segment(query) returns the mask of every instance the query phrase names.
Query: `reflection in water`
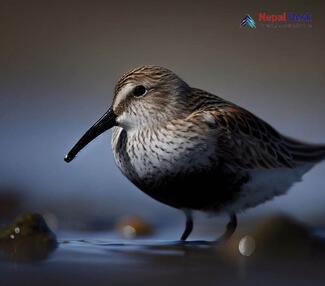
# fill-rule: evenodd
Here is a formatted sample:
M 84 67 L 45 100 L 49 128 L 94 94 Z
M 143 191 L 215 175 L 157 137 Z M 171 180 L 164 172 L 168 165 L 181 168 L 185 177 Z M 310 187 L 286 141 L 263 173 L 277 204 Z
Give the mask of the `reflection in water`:
M 118 254 L 126 258 L 137 257 L 137 261 L 146 260 L 162 262 L 163 257 L 166 260 L 178 257 L 187 257 L 189 261 L 195 257 L 203 260 L 204 267 L 210 267 L 207 262 L 220 266 L 221 260 L 224 267 L 225 264 L 236 265 L 241 262 L 256 264 L 267 262 L 280 259 L 284 261 L 294 259 L 298 259 L 307 260 L 312 259 L 314 254 L 325 260 L 325 240 L 321 237 L 312 235 L 311 230 L 291 219 L 285 216 L 276 216 L 265 220 L 250 229 L 235 234 L 233 238 L 228 241 L 216 244 L 208 241 L 175 241 L 135 240 L 103 241 L 94 239 L 86 240 L 75 240 L 65 241 L 61 248 L 77 251 L 101 254 L 109 261 L 112 253 Z
M 16 261 L 30 261 L 46 259 L 51 252 L 57 247 L 56 235 L 50 230 L 42 216 L 38 214 L 29 213 L 31 214 L 26 214 L 19 217 L 11 224 L 0 229 L 0 258 Z
M 308 228 L 286 217 L 280 216 L 271 218 L 256 226 L 239 232 L 229 241 L 216 244 L 205 241 L 198 241 L 182 242 L 178 241 L 136 240 L 121 240 L 113 241 L 103 240 L 103 233 L 88 234 L 90 238 L 81 240 L 73 239 L 62 241 L 56 251 L 38 267 L 33 264 L 19 264 L 19 276 L 15 275 L 17 269 L 10 268 L 10 264 L 0 260 L 1 281 L 6 285 L 14 285 L 22 281 L 28 281 L 32 285 L 44 285 L 44 281 L 49 285 L 94 285 L 94 280 L 96 285 L 134 285 L 141 281 L 146 285 L 187 285 L 290 285 L 323 285 L 325 280 L 325 274 L 323 270 L 325 265 L 325 240 L 320 236 L 313 236 Z M 23 232 L 21 225 L 16 223 L 12 225 L 6 233 L 10 242 L 10 235 L 17 237 Z M 255 243 L 255 252 L 252 251 L 252 238 Z M 245 256 L 240 253 L 250 254 L 250 256 Z

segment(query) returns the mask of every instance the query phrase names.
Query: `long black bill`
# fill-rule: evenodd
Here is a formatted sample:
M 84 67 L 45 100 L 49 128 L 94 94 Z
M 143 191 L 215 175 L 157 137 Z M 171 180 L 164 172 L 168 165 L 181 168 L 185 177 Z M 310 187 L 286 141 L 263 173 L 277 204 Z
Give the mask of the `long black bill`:
M 111 107 L 82 137 L 75 145 L 65 157 L 64 159 L 67 163 L 71 162 L 82 149 L 89 143 L 94 139 L 107 130 L 111 128 L 116 125 L 116 116 Z

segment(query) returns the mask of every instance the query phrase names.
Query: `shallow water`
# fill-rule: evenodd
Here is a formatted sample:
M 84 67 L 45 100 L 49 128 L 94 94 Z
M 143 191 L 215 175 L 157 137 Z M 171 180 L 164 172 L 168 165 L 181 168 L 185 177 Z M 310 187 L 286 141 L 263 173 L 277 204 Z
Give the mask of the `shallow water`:
M 188 244 L 182 244 L 177 241 L 148 239 L 138 240 L 122 240 L 108 234 L 98 233 L 83 234 L 67 233 L 58 234 L 59 243 L 58 248 L 50 254 L 47 259 L 37 261 L 20 263 L 4 261 L 0 262 L 0 285 L 132 285 L 136 284 L 159 285 L 275 285 L 324 285 L 325 281 L 325 253 L 324 249 L 325 231 L 318 229 L 316 238 L 317 242 L 310 252 L 301 252 L 298 248 L 296 254 L 272 255 L 258 253 L 261 248 L 258 244 L 255 252 L 249 257 L 245 257 L 239 254 L 238 248 L 227 244 L 221 244 L 214 246 L 198 241 Z

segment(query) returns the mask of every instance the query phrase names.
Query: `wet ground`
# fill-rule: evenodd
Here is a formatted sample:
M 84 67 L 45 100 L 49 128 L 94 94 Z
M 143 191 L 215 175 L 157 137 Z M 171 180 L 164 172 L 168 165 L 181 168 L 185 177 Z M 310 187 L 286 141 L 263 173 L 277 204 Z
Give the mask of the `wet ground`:
M 156 285 L 239 285 L 273 285 L 324 285 L 325 280 L 324 265 L 324 257 L 316 255 L 307 259 L 300 257 L 281 257 L 268 260 L 256 260 L 251 257 L 241 257 L 235 260 L 225 257 L 212 247 L 202 246 L 182 246 L 171 243 L 152 241 L 144 243 L 120 244 L 115 242 L 75 241 L 71 241 L 60 244 L 58 250 L 45 261 L 22 263 L 1 263 L 1 285 L 120 285 L 132 285 L 137 284 Z
M 57 234 L 58 242 L 56 249 L 52 247 L 47 248 L 43 255 L 32 259 L 16 259 L 22 257 L 16 256 L 3 257 L 0 261 L 0 286 L 15 285 L 137 285 L 275 285 L 325 285 L 325 230 L 310 230 L 286 218 L 273 218 L 249 230 L 239 231 L 233 239 L 227 242 L 216 245 L 212 245 L 203 241 L 196 241 L 186 244 L 168 239 L 160 240 L 158 234 L 148 239 L 122 240 L 114 233 L 76 233 L 66 232 Z M 10 248 L 10 253 L 22 250 L 16 247 Z

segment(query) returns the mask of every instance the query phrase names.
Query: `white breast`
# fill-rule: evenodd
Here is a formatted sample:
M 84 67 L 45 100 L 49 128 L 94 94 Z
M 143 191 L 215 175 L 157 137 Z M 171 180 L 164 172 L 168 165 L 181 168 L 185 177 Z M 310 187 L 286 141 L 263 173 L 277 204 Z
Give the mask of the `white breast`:
M 173 131 L 169 129 L 161 129 L 153 131 L 149 129 L 142 129 L 135 132 L 129 132 L 127 135 L 127 141 L 122 144 L 117 144 L 123 129 L 119 128 L 114 133 L 112 144 L 116 162 L 124 174 L 128 174 L 128 170 L 124 169 L 132 167 L 139 178 L 156 177 L 158 179 L 166 174 L 173 174 L 190 171 L 194 169 L 208 168 L 213 164 L 217 164 L 216 148 L 216 144 L 202 135 L 189 132 L 185 133 Z

